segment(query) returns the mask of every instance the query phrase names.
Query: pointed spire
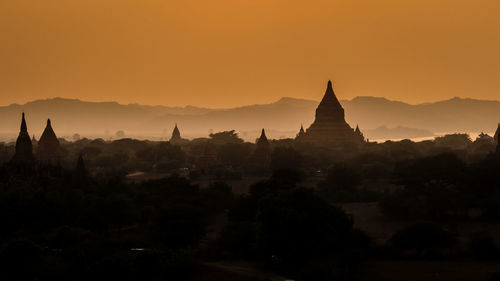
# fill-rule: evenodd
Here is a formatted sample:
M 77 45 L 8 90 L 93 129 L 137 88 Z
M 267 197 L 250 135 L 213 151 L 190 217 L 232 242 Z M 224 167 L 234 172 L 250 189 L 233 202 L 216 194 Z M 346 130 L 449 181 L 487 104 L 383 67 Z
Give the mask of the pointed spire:
M 301 126 L 299 133 L 305 133 L 302 123 Z
M 22 120 L 20 130 L 22 132 L 27 132 L 27 127 L 25 119 L 25 114 L 23 111 L 22 116 Z
M 333 91 L 332 83 L 330 79 L 327 84 L 327 91 Z
M 58 165 L 60 158 L 60 144 L 54 131 L 51 125 L 51 120 L 47 119 L 46 127 L 43 132 L 38 142 L 37 156 L 38 160 L 39 160 L 45 164 Z
M 259 143 L 261 141 L 267 141 L 267 139 L 264 128 L 263 128 L 261 132 L 261 135 L 259 139 Z
M 322 107 L 326 106 L 330 108 L 331 109 L 341 109 L 343 110 L 341 105 L 336 96 L 333 89 L 332 82 L 329 80 L 327 84 L 327 88 L 325 92 L 324 96 L 319 106 Z
M 360 130 L 358 124 L 356 126 L 355 132 L 359 134 L 360 132 Z
M 24 111 L 22 114 L 22 120 L 20 128 L 20 132 L 18 137 L 16 141 L 16 152 L 14 156 L 11 161 L 18 164 L 27 164 L 31 165 L 34 161 L 32 150 L 32 143 L 28 133 L 27 128 Z
M 172 135 L 170 139 L 171 144 L 172 143 L 181 142 L 182 140 L 179 129 L 178 128 L 177 123 L 175 123 L 175 126 L 173 130 Z

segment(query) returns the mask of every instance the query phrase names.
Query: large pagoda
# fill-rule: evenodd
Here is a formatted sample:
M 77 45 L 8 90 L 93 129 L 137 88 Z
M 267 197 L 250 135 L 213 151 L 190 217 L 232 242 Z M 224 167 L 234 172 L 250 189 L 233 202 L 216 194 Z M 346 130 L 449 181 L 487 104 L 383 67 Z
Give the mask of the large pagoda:
M 326 92 L 322 100 L 316 110 L 315 122 L 304 132 L 299 133 L 296 140 L 322 145 L 341 146 L 351 144 L 360 144 L 364 142 L 364 138 L 359 130 L 355 130 L 349 126 L 345 120 L 345 116 L 344 111 L 333 90 L 331 81 L 328 81 Z

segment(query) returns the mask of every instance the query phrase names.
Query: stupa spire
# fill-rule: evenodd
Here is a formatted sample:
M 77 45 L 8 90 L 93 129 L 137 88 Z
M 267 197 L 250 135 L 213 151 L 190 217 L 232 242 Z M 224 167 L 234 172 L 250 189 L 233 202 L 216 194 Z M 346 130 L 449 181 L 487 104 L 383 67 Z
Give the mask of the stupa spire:
M 322 105 L 325 106 L 337 108 L 339 108 L 343 111 L 342 107 L 335 94 L 333 88 L 331 80 L 329 80 L 327 84 L 327 88 L 325 92 L 324 96 L 319 106 L 321 107 Z
M 27 127 L 25 119 L 25 114 L 23 111 L 22 116 L 22 120 L 20 130 L 20 132 L 27 132 Z
M 269 166 L 270 162 L 270 157 L 271 153 L 270 148 L 270 144 L 266 136 L 264 128 L 263 128 L 261 132 L 261 136 L 259 138 L 256 143 L 256 148 L 251 158 L 250 159 L 250 166 L 251 166 L 257 169 L 257 170 L 262 169 L 266 170 Z
M 175 123 L 175 126 L 172 132 L 172 137 L 171 135 L 170 142 L 173 143 L 178 143 L 182 141 L 181 135 L 177 125 L 177 123 Z
M 261 131 L 261 135 L 259 139 L 259 140 L 263 140 L 267 141 L 267 138 L 265 133 L 265 129 L 263 128 Z
M 22 118 L 19 135 L 16 141 L 16 146 L 15 150 L 16 150 L 15 154 L 11 161 L 17 164 L 22 164 L 29 165 L 33 163 L 34 159 L 32 151 L 32 143 L 28 133 L 27 128 L 24 111 L 22 114 Z

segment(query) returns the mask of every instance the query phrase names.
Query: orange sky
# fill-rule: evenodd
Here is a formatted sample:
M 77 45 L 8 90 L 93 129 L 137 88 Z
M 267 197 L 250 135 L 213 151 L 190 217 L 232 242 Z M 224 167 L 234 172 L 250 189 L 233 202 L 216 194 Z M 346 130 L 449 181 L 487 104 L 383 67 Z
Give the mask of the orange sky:
M 332 79 L 339 99 L 348 99 L 361 95 L 379 96 L 415 103 L 444 99 L 456 96 L 486 99 L 500 99 L 500 0 L 494 0 L 192 0 L 1 0 L 0 5 L 0 104 L 21 103 L 35 99 L 60 96 L 96 101 L 117 101 L 121 103 L 131 103 L 220 107 L 272 102 L 283 96 L 320 100 L 328 79 Z

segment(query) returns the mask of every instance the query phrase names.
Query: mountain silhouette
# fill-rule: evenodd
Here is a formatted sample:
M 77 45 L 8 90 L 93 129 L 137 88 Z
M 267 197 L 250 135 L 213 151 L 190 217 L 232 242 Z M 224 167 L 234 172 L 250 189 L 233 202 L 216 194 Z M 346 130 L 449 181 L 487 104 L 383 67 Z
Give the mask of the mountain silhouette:
M 311 100 L 290 98 L 285 97 L 273 103 L 252 105 L 223 109 L 213 109 L 190 106 L 183 107 L 153 106 L 133 104 L 123 105 L 116 102 L 91 102 L 59 98 L 32 101 L 22 105 L 16 104 L 0 107 L 0 139 L 4 141 L 14 139 L 18 132 L 18 119 L 20 112 L 25 111 L 27 121 L 30 125 L 30 133 L 40 137 L 45 125 L 45 121 L 49 118 L 57 125 L 53 128 L 59 136 L 70 137 L 75 133 L 89 137 L 113 137 L 116 131 L 123 130 L 126 136 L 141 138 L 169 138 L 176 122 L 184 138 L 206 137 L 211 132 L 235 129 L 244 139 L 253 141 L 259 136 L 263 127 L 270 138 L 294 137 L 302 125 L 307 127 L 313 122 L 315 110 L 319 102 Z M 500 119 L 500 101 L 496 101 L 454 98 L 438 102 L 413 105 L 377 97 L 357 97 L 351 100 L 340 100 L 345 112 L 346 121 L 353 127 L 358 125 L 367 138 L 374 139 L 410 137 L 424 137 L 442 133 L 465 132 L 475 133 L 480 132 L 493 133 Z

